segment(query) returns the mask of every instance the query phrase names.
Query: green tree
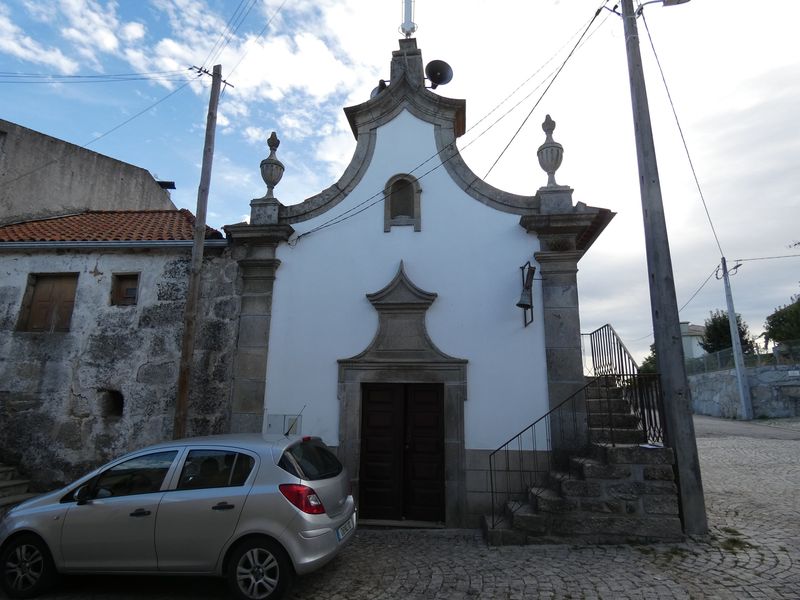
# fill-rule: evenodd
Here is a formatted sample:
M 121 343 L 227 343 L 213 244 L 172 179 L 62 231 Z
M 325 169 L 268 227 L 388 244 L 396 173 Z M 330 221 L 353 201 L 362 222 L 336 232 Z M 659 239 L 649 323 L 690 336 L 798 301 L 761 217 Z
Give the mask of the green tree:
M 774 312 L 767 316 L 764 328 L 765 330 L 764 335 L 767 341 L 775 341 L 779 342 L 796 340 L 800 340 L 800 294 L 792 296 L 790 304 L 777 308 Z
M 657 373 L 657 368 L 655 352 L 655 344 L 650 344 L 650 354 L 645 357 L 639 367 L 639 373 L 646 374 Z
M 701 347 L 708 353 L 712 353 L 732 348 L 732 345 L 728 315 L 726 311 L 719 309 L 711 312 L 709 317 L 705 322 L 705 332 L 703 340 L 700 343 Z M 737 314 L 736 320 L 742 351 L 747 354 L 751 354 L 755 352 L 755 344 L 752 337 L 749 332 L 747 324 L 743 322 L 741 315 Z

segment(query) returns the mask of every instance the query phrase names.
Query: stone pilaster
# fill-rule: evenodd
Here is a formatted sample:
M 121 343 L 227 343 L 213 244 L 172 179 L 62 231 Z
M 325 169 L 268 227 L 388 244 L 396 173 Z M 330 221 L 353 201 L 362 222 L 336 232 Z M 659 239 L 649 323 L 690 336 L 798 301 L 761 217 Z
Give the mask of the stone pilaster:
M 288 240 L 294 229 L 287 225 L 256 225 L 240 224 L 226 227 L 226 231 L 232 238 L 242 278 L 241 310 L 239 320 L 239 331 L 234 360 L 234 378 L 231 402 L 231 432 L 262 432 L 263 424 L 267 358 L 272 307 L 272 295 L 276 272 L 280 264 L 274 253 L 279 242 Z

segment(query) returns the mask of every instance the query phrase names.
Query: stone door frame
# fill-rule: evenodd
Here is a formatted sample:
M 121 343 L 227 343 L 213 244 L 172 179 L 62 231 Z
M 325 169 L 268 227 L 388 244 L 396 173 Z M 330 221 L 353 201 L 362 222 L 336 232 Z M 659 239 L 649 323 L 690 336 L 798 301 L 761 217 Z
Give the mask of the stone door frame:
M 339 410 L 339 456 L 350 474 L 354 493 L 358 491 L 361 456 L 362 383 L 439 384 L 443 386 L 445 497 L 445 526 L 450 527 L 461 527 L 466 525 L 466 490 L 464 406 L 467 396 L 467 361 L 447 355 L 437 348 L 429 336 L 425 324 L 425 313 L 436 298 L 436 294 L 424 291 L 413 284 L 407 276 L 402 263 L 393 280 L 381 290 L 366 296 L 379 313 L 378 331 L 369 346 L 357 356 L 339 360 L 338 392 Z

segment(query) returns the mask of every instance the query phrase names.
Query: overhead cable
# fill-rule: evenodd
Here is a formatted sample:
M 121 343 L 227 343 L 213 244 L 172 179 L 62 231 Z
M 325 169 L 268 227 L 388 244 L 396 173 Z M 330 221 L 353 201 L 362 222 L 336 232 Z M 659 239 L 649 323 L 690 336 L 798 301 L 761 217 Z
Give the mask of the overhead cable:
M 710 226 L 721 256 L 725 256 L 706 202 L 683 131 L 666 79 L 664 71 L 654 45 L 654 43 L 643 11 L 641 13 L 642 18 L 648 37 L 662 80 L 685 151 L 692 173 L 708 222 Z
M 597 10 L 578 41 L 565 59 L 540 96 L 514 134 L 486 173 L 483 178 L 485 180 L 497 164 L 516 138 L 544 97 L 557 79 L 572 56 L 579 46 L 583 38 L 588 32 L 591 26 L 607 2 L 604 2 Z

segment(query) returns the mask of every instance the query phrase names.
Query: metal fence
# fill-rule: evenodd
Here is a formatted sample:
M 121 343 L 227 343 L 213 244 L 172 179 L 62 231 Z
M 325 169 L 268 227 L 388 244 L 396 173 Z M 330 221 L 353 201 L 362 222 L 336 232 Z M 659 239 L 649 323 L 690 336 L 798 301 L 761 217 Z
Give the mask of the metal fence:
M 800 340 L 777 343 L 770 353 L 743 354 L 745 367 L 755 367 L 800 364 Z M 686 360 L 686 367 L 687 375 L 734 369 L 735 367 L 732 348 Z

